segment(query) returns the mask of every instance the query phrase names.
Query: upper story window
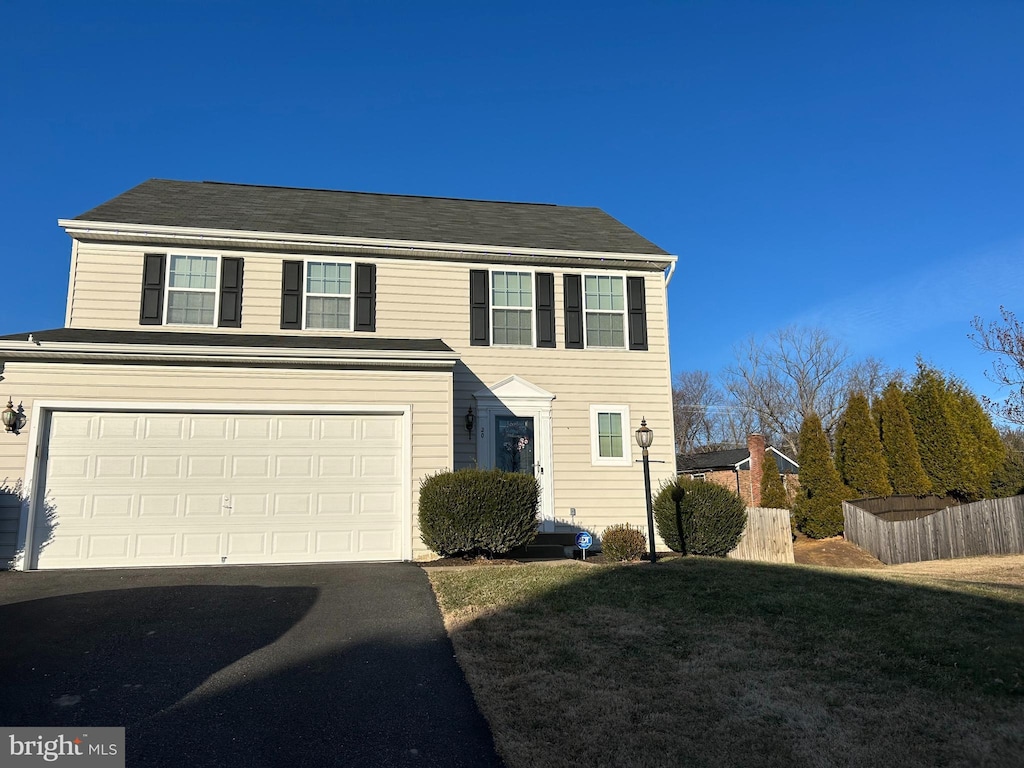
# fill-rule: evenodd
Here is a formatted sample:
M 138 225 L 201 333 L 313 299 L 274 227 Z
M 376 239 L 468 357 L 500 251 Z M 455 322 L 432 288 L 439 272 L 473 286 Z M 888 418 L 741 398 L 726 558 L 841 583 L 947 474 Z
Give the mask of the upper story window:
M 352 330 L 352 298 L 353 292 L 352 267 L 351 263 L 321 262 L 307 262 L 305 328 Z
M 139 321 L 140 325 L 180 325 L 237 328 L 241 327 L 244 258 L 196 253 L 156 253 L 143 254 L 143 273 Z
M 492 340 L 495 345 L 512 345 L 533 346 L 533 274 L 528 272 L 493 271 L 491 275 L 492 299 Z
M 217 293 L 218 258 L 214 256 L 182 255 L 170 254 L 168 261 L 168 268 L 166 314 L 166 323 L 173 324 L 211 326 L 215 324 Z
M 624 278 L 620 276 L 596 275 L 584 275 L 586 347 L 608 347 L 621 348 L 625 347 L 625 301 Z

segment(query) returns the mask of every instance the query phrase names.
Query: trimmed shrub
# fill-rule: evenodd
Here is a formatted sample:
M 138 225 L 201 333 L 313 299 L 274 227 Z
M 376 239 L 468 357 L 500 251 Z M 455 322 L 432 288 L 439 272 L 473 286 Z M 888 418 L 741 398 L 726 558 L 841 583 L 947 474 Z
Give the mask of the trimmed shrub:
M 621 561 L 633 561 L 640 560 L 647 550 L 647 538 L 639 527 L 633 528 L 629 523 L 610 526 L 606 528 L 601 537 L 602 553 L 611 559 Z
M 441 556 L 488 556 L 503 555 L 532 541 L 537 533 L 537 513 L 539 497 L 539 484 L 534 476 L 519 473 L 470 468 L 451 472 L 440 472 L 421 481 L 419 504 L 419 519 L 422 542 Z
M 657 530 L 663 541 L 674 551 L 689 554 L 723 557 L 736 546 L 746 524 L 747 516 L 745 504 L 734 492 L 717 484 L 677 477 L 662 484 L 654 500 L 654 511 Z

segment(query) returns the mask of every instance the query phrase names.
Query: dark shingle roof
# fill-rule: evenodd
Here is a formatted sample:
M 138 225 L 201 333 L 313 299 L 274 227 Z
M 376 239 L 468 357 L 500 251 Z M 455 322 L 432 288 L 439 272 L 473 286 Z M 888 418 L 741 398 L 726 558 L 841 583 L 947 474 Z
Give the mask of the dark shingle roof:
M 732 469 L 736 464 L 749 458 L 750 454 L 748 448 L 740 448 L 697 454 L 677 455 L 677 472 L 698 472 L 716 469 Z
M 546 249 L 666 255 L 665 251 L 597 208 L 572 207 L 543 204 L 501 202 L 248 185 L 151 179 L 75 218 L 79 221 L 99 221 L 115 223 L 386 239 Z
M 732 469 L 738 464 L 750 458 L 749 448 L 739 448 L 696 454 L 680 454 L 676 456 L 677 473 L 696 473 L 713 470 Z M 778 472 L 799 474 L 799 465 L 772 447 Z
M 319 349 L 390 352 L 430 352 L 453 353 L 452 349 L 440 339 L 400 339 L 360 337 L 300 336 L 159 331 L 138 331 L 71 328 L 60 328 L 0 336 L 0 341 L 27 341 L 30 336 L 35 340 L 57 342 L 197 346 L 253 347 L 258 348 Z

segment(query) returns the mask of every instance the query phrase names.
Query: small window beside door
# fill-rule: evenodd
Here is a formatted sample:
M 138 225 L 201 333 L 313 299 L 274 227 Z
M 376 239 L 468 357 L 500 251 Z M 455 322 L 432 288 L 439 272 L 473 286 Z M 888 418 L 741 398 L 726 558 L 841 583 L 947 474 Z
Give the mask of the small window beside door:
M 592 405 L 590 411 L 591 440 L 592 452 L 592 464 L 596 466 L 631 466 L 633 462 L 632 456 L 629 406 L 601 405 Z

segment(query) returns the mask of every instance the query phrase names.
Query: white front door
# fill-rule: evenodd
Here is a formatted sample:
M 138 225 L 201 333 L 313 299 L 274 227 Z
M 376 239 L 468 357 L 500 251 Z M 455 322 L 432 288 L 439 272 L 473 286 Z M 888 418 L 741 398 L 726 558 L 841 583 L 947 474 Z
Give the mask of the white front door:
M 554 531 L 553 468 L 551 411 L 554 395 L 515 375 L 475 394 L 478 412 L 477 443 L 477 460 L 479 466 L 531 474 L 536 477 L 540 486 L 539 513 L 542 531 Z

